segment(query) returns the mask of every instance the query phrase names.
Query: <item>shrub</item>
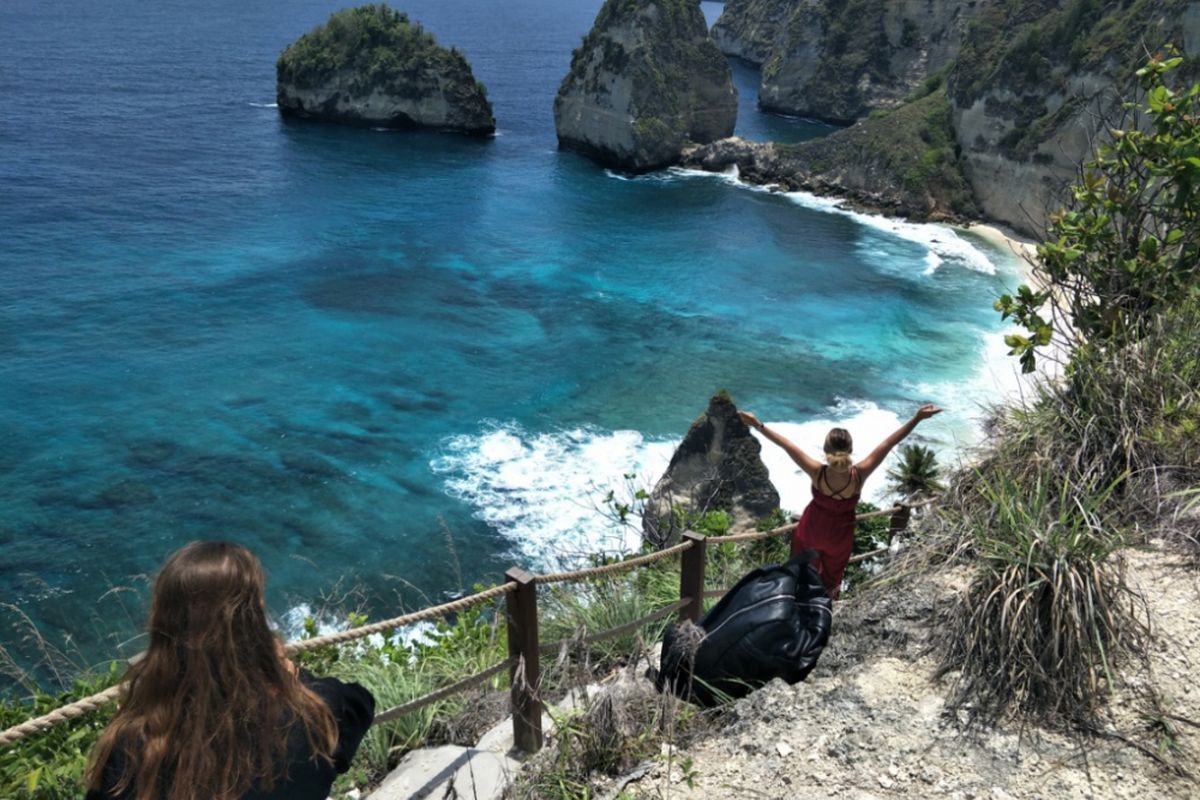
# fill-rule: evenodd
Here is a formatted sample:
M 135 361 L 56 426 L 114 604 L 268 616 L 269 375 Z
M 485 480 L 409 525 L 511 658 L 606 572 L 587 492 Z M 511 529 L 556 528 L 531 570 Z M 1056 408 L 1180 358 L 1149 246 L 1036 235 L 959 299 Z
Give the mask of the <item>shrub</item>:
M 1200 266 L 1200 84 L 1177 90 L 1167 85 L 1166 75 L 1182 63 L 1182 58 L 1154 58 L 1138 72 L 1144 94 L 1144 124 L 1127 104 L 1128 115 L 1121 127 L 1110 130 L 1111 141 L 1098 147 L 1094 159 L 1086 164 L 1068 207 L 1052 217 L 1048 241 L 1039 247 L 1032 271 L 1039 290 L 1022 285 L 1015 296 L 1005 294 L 994 304 L 1005 319 L 1012 317 L 1028 333 L 1008 335 L 1007 342 L 1027 373 L 1035 368 L 1037 351 L 1050 345 L 1056 333 L 1066 344 L 1069 354 L 1086 345 L 1092 348 L 1120 347 L 1141 339 L 1156 316 L 1196 296 Z M 1049 319 L 1042 310 L 1049 304 Z
M 942 492 L 945 487 L 938 480 L 941 470 L 937 462 L 936 455 L 932 449 L 916 444 L 906 444 L 901 448 L 899 464 L 887 470 L 891 491 L 903 498 L 907 498 L 919 495 L 930 496 Z
M 55 726 L 0 750 L 0 797 L 13 800 L 74 800 L 82 795 L 83 775 L 93 746 L 105 726 L 112 711 L 110 707 Z M 77 678 L 69 690 L 56 694 L 38 692 L 27 701 L 11 700 L 0 702 L 0 730 L 6 729 L 108 688 L 116 683 L 121 674 L 115 661 L 106 673 Z
M 398 12 L 383 4 L 369 4 L 336 12 L 326 23 L 303 35 L 281 54 L 277 62 L 277 79 L 304 89 L 322 85 L 342 71 L 353 75 L 352 94 L 368 93 L 372 87 L 381 86 L 397 91 L 407 83 L 405 77 L 419 75 L 429 64 L 452 68 L 452 74 L 467 79 L 471 69 L 460 52 L 441 48 L 432 35 L 402 12 Z M 467 89 L 474 87 L 473 77 Z
M 1069 480 L 1041 474 L 1030 484 L 1026 476 L 996 470 L 975 484 L 979 503 L 965 518 L 977 558 L 977 573 L 939 633 L 942 653 L 940 674 L 960 671 L 950 705 L 971 708 L 973 713 L 988 720 L 1013 715 L 1063 723 L 1090 723 L 1112 684 L 1115 667 L 1125 655 L 1140 651 L 1143 628 L 1138 617 L 1139 599 L 1125 583 L 1117 550 L 1123 542 L 1112 530 L 1105 509 L 1115 485 L 1082 489 Z

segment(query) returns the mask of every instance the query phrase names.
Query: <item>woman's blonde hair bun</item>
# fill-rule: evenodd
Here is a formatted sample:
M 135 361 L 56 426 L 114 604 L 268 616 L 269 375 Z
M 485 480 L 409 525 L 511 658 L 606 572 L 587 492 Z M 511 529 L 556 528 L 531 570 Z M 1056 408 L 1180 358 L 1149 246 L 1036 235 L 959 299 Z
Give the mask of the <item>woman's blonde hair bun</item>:
M 827 464 L 831 467 L 837 470 L 848 470 L 852 462 L 851 456 L 849 452 L 831 452 L 826 455 Z
M 823 448 L 826 455 L 827 464 L 837 470 L 848 470 L 852 463 L 850 455 L 853 449 L 852 437 L 845 428 L 833 428 L 828 433 Z

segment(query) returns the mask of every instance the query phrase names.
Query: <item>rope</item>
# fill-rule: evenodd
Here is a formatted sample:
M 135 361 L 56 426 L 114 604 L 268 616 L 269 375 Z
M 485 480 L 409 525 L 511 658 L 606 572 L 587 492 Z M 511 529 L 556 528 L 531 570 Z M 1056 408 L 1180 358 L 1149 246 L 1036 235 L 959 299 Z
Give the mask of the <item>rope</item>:
M 901 504 L 897 504 L 892 507 L 887 509 L 881 509 L 876 511 L 860 514 L 855 517 L 856 521 L 859 521 L 872 518 L 892 515 L 902 510 L 903 506 Z
M 766 531 L 759 531 L 715 537 L 708 537 L 707 542 L 718 544 L 746 542 L 769 538 L 791 532 L 795 527 L 795 522 Z M 904 509 L 914 509 L 923 507 L 936 502 L 939 498 L 935 496 L 916 503 L 898 503 L 889 508 L 856 515 L 854 520 L 859 521 L 876 517 L 892 515 Z
M 436 618 L 474 606 L 497 596 L 515 591 L 518 584 L 510 581 L 475 594 L 450 602 L 398 617 L 309 639 L 294 641 L 285 646 L 285 651 L 290 654 L 306 651 L 333 644 L 340 644 L 425 620 Z
M 882 554 L 889 552 L 889 547 L 884 547 L 869 552 L 851 557 L 848 561 L 849 564 L 858 563 Z
M 513 666 L 516 662 L 515 658 L 511 657 L 468 677 L 423 696 L 381 712 L 375 716 L 372 725 L 390 721 L 406 715 L 421 708 L 471 687 L 488 679 Z
M 598 567 L 535 577 L 533 581 L 537 584 L 547 584 L 582 579 L 626 570 L 663 559 L 688 550 L 693 546 L 693 542 L 687 541 L 669 548 L 642 556 Z
M 398 617 L 343 631 L 286 644 L 285 650 L 289 655 L 335 644 L 339 644 L 466 609 L 517 589 L 517 584 L 510 581 L 467 597 Z M 116 700 L 124 687 L 119 684 L 102 692 L 82 699 L 0 732 L 0 749 L 55 725 L 90 713 Z M 546 584 L 576 580 L 627 570 L 684 552 L 694 545 L 688 541 L 657 552 L 604 566 L 535 577 L 535 584 Z M 426 696 L 384 712 L 375 721 L 387 721 L 491 676 L 511 665 L 509 660 Z M 619 635 L 666 616 L 692 601 L 683 599 L 646 617 L 602 633 L 585 637 L 583 643 L 588 644 Z M 787 533 L 795 526 L 790 524 L 765 531 L 708 538 L 709 542 L 720 544 L 753 541 Z M 856 520 L 893 514 L 905 508 L 914 509 L 934 503 L 938 498 L 932 497 L 917 503 L 899 503 L 891 508 L 857 515 Z M 849 559 L 855 563 L 887 552 L 887 547 Z M 540 652 L 552 651 L 562 646 L 563 641 L 540 647 Z
M 707 542 L 715 544 L 734 543 L 753 541 L 768 538 L 790 532 L 795 529 L 795 523 L 764 531 L 759 531 L 715 537 L 708 537 Z
M 679 610 L 692 602 L 692 598 L 681 598 L 681 599 L 658 610 L 628 623 L 597 633 L 585 636 L 581 639 L 567 638 L 554 642 L 540 645 L 538 649 L 539 655 L 545 655 L 554 653 L 560 650 L 563 646 L 572 645 L 582 646 L 591 644 L 638 630 L 645 625 L 663 618 Z
M 100 693 L 82 699 L 54 710 L 42 716 L 24 722 L 0 733 L 0 749 L 19 740 L 46 730 L 58 724 L 90 713 L 116 700 L 124 687 L 120 683 Z

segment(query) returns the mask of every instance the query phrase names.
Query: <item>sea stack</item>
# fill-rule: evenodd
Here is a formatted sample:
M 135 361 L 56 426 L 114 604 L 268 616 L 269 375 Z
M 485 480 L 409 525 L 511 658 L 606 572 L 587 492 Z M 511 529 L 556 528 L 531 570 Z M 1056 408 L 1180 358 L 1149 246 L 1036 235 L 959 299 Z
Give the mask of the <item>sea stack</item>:
M 706 22 L 697 0 L 606 0 L 584 42 L 573 54 L 571 68 L 561 84 L 554 106 L 555 122 L 560 147 L 579 151 L 606 165 L 637 173 L 674 165 L 688 142 L 702 144 L 732 135 L 736 119 L 737 95 L 727 60 L 709 37 Z
M 495 119 L 483 85 L 476 80 L 465 57 L 455 49 L 439 47 L 434 37 L 406 15 L 381 4 L 372 4 L 336 12 L 327 23 L 305 34 L 283 51 L 277 62 L 277 102 L 281 115 L 373 127 L 446 130 L 473 135 L 492 135 L 495 130 Z
M 680 521 L 690 513 L 722 511 L 729 512 L 733 527 L 750 527 L 779 508 L 780 499 L 761 457 L 761 445 L 737 415 L 737 410 L 728 394 L 722 390 L 712 397 L 705 412 L 693 422 L 673 456 L 665 473 L 655 486 L 643 512 L 643 538 L 656 547 L 663 547 L 676 541 L 682 532 Z

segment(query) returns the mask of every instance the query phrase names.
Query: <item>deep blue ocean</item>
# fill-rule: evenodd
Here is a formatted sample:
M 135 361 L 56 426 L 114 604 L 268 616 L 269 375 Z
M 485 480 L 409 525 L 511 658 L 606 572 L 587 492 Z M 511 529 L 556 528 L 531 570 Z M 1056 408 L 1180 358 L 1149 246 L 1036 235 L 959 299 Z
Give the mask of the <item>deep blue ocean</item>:
M 0 645 L 24 653 L 23 614 L 56 643 L 68 638 L 84 660 L 137 649 L 144 583 L 169 551 L 196 537 L 228 537 L 250 545 L 268 567 L 273 611 L 315 608 L 332 593 L 357 586 L 374 609 L 390 614 L 499 577 L 513 563 L 537 566 L 632 542 L 594 510 L 627 472 L 652 483 L 688 426 L 717 388 L 815 448 L 830 421 L 847 422 L 864 452 L 923 401 L 940 402 L 948 411 L 920 431 L 950 462 L 976 435 L 980 403 L 998 399 L 1012 381 L 991 301 L 1017 278 L 1014 259 L 971 234 L 838 212 L 829 202 L 756 190 L 727 177 L 671 171 L 628 180 L 556 147 L 552 108 L 555 92 L 601 0 L 413 0 L 397 6 L 467 56 L 494 103 L 499 133 L 490 141 L 282 122 L 274 106 L 274 63 L 282 48 L 345 4 L 326 0 L 155 1 L 3 0 L 0 23 L 0 494 Z M 741 97 L 738 134 L 790 142 L 830 132 L 825 126 L 758 113 L 754 69 L 734 64 Z M 803 502 L 800 478 L 774 455 L 770 463 L 787 505 Z M 711 21 L 722 7 L 702 4 Z

